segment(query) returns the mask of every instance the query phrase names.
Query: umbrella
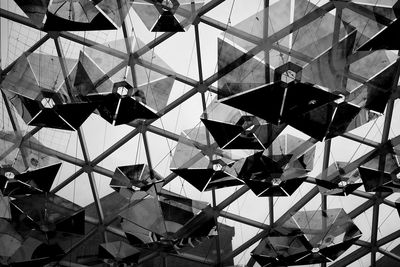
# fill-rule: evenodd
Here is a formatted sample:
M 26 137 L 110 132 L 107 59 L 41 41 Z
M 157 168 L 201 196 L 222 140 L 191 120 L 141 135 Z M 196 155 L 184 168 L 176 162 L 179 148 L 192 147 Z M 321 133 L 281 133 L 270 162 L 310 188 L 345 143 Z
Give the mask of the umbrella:
M 327 177 L 336 171 L 339 171 L 339 175 L 337 177 L 333 177 L 331 181 L 321 179 L 322 174 L 318 175 L 315 180 L 321 193 L 325 195 L 347 196 L 362 185 L 362 183 L 355 183 L 359 178 L 358 172 L 354 171 L 347 174 L 343 175 L 343 168 L 348 164 L 345 162 L 335 162 L 330 165 L 327 169 L 323 171 L 326 176 Z
M 22 246 L 13 254 L 9 260 L 9 264 L 12 266 L 44 266 L 51 262 L 60 260 L 63 256 L 64 252 L 60 246 L 56 244 L 47 244 L 37 239 L 29 237 L 22 243 Z
M 51 187 L 60 167 L 61 167 L 61 163 L 56 163 L 56 164 L 33 170 L 29 170 L 25 172 L 20 173 L 13 168 L 0 168 L 1 172 L 4 172 L 4 175 L 0 174 L 0 181 L 1 191 L 4 195 L 13 196 L 31 194 L 36 194 L 50 191 Z
M 132 3 L 133 8 L 147 28 L 153 32 L 179 32 L 184 31 L 184 28 L 188 28 L 195 19 L 198 10 L 203 6 L 204 2 L 203 0 L 198 0 L 194 1 L 188 0 L 175 0 L 163 2 L 164 1 L 153 1 L 154 3 L 144 0 L 139 0 Z
M 292 155 L 274 156 L 275 160 L 265 155 L 265 151 L 260 151 L 235 163 L 234 167 L 237 171 L 238 175 L 236 176 L 244 181 L 257 196 L 288 196 L 294 193 L 294 192 L 302 183 L 306 179 L 307 171 L 301 163 L 297 160 L 292 162 L 288 165 L 289 162 Z
M 139 258 L 140 251 L 136 248 L 122 241 L 116 241 L 104 243 L 99 245 L 99 258 L 104 259 L 106 263 L 112 264 L 115 263 L 119 264 L 124 263 L 130 263 L 137 262 Z
M 271 123 L 277 124 L 281 121 L 284 121 L 291 116 L 309 111 L 331 102 L 340 97 L 337 95 L 327 92 L 308 83 L 302 83 L 295 81 L 293 81 L 288 84 L 282 81 L 277 81 L 272 83 L 260 86 L 244 92 L 229 97 L 220 101 L 223 103 L 250 113 L 263 119 Z
M 132 93 L 139 92 L 146 98 L 144 102 L 142 97 L 142 102 L 153 109 L 159 111 L 165 108 L 175 80 L 174 72 L 153 50 L 148 49 L 147 45 L 138 38 L 121 39 L 96 46 L 85 48 L 85 57 L 81 59 L 82 65 L 90 78 L 92 82 L 96 84 L 95 91 L 99 93 L 111 93 L 113 89 L 113 84 L 109 85 L 111 80 L 118 81 L 126 80 L 129 85 L 135 84 L 137 88 L 134 89 Z M 123 59 L 111 55 L 103 52 L 105 46 L 112 48 L 126 54 L 126 42 L 132 43 L 132 51 L 128 51 L 133 54 L 139 50 L 141 57 L 135 58 L 142 64 L 135 64 L 133 71 L 135 75 L 135 80 L 134 82 L 131 75 L 126 75 L 126 68 L 119 67 L 123 62 Z M 157 65 L 165 70 L 167 74 L 162 74 L 147 67 Z M 110 77 L 104 73 L 114 72 L 117 67 L 120 71 Z M 98 81 L 106 81 L 99 84 Z
M 118 2 L 113 0 L 93 0 L 92 2 L 107 15 L 107 17 L 111 19 L 114 23 L 116 25 L 121 28 L 122 22 L 123 24 L 125 18 L 129 12 L 130 6 L 132 4 L 128 3 L 128 0 L 122 0 Z
M 41 167 L 51 165 L 58 161 L 51 157 L 41 152 L 37 151 L 37 148 L 43 146 L 35 137 L 33 137 L 22 139 L 26 132 L 19 131 L 14 132 L 0 132 L 0 151 L 2 151 L 0 158 L 0 163 L 3 169 L 6 166 L 11 166 L 15 171 L 15 173 L 23 172 L 29 169 L 33 170 Z
M 39 0 L 29 1 L 17 0 L 16 3 L 32 21 L 36 26 L 46 31 L 79 31 L 102 30 L 110 30 L 117 28 L 97 9 L 92 1 L 86 0 L 53 0 L 50 4 L 50 0 Z
M 62 103 L 55 92 L 43 92 L 43 96 L 42 103 L 36 100 L 32 100 L 23 96 L 19 96 L 28 113 L 29 116 L 23 116 L 23 118 L 28 125 L 60 129 L 73 131 L 79 128 L 86 120 L 96 108 L 96 104 L 94 103 L 83 102 L 69 103 Z
M 203 115 L 201 120 L 215 140 L 220 148 L 225 149 L 266 149 L 285 127 L 285 125 L 276 126 L 272 124 L 268 124 L 263 122 L 255 116 L 247 115 L 242 115 L 240 111 L 223 104 L 216 102 L 212 102 Z
M 45 90 L 58 92 L 60 97 L 64 100 L 68 100 L 68 95 L 67 91 L 59 91 L 58 89 L 64 81 L 59 57 L 40 53 L 23 53 L 18 59 L 1 83 L 1 86 L 7 97 L 16 108 L 19 114 L 23 117 L 22 112 L 20 111 L 18 99 L 15 99 L 15 94 L 23 96 L 33 100 L 40 100 L 42 97 L 42 92 Z M 76 60 L 68 58 L 63 58 L 67 69 L 71 69 L 76 64 Z
M 117 167 L 111 180 L 110 185 L 114 190 L 118 191 L 122 188 L 129 189 L 135 191 L 144 191 L 153 196 L 161 190 L 163 179 L 158 173 L 153 170 L 150 170 L 148 166 L 144 164 L 133 165 L 121 166 Z
M 266 69 L 268 69 L 264 63 L 258 59 L 253 57 L 218 79 L 218 99 L 230 96 L 265 84 L 266 80 Z M 218 70 L 221 70 L 239 58 L 247 54 L 240 49 L 238 49 L 238 45 L 235 41 L 235 47 L 224 39 L 218 38 Z M 236 41 L 239 39 L 235 38 L 233 39 Z
M 357 240 L 361 237 L 361 233 L 357 226 L 353 223 L 350 217 L 345 213 L 343 209 L 329 209 L 323 212 L 321 210 L 315 211 L 300 211 L 292 215 L 293 216 L 281 225 L 276 227 L 266 238 L 265 237 L 251 254 L 262 266 L 285 265 L 298 265 L 331 262 L 335 260 Z
M 51 193 L 47 193 L 43 194 L 34 194 L 27 196 L 19 197 L 11 201 L 11 206 L 12 216 L 22 227 L 26 226 L 30 226 L 30 229 L 36 229 L 42 232 L 46 235 L 49 233 L 56 232 L 71 234 L 83 235 L 85 232 L 84 224 L 85 210 L 73 203 L 63 198 Z
M 360 113 L 360 108 L 350 103 L 345 102 L 335 103 L 337 102 L 332 102 L 303 113 L 290 115 L 285 121 L 291 126 L 316 139 L 320 141 L 335 137 L 349 130 L 348 127 L 356 116 Z
M 207 203 L 186 198 L 164 190 L 157 195 L 157 197 L 149 197 L 138 201 L 132 205 L 127 209 L 120 213 L 120 216 L 128 223 L 134 224 L 139 227 L 156 235 L 162 237 L 167 240 L 173 240 L 177 239 L 176 233 L 198 214 L 199 214 L 201 210 L 207 207 Z
M 257 152 L 234 163 L 233 167 L 237 177 L 243 180 L 257 196 L 289 196 L 299 187 L 306 178 L 307 173 L 312 170 L 315 151 L 312 143 L 291 135 L 281 135 L 270 145 L 269 150 L 261 151 Z M 306 144 L 310 149 L 302 155 L 298 155 L 296 151 L 301 144 Z
M 114 84 L 112 93 L 100 94 L 90 94 L 85 98 L 90 102 L 95 103 L 99 106 L 97 108 L 100 114 L 105 120 L 114 125 L 119 125 L 128 123 L 133 121 L 137 119 L 157 119 L 158 115 L 149 107 L 144 104 L 136 97 L 132 96 L 133 92 L 133 88 L 130 84 L 125 81 L 121 81 Z M 118 92 L 119 89 L 122 89 L 121 93 Z M 123 91 L 127 91 L 126 95 Z M 138 90 L 134 93 L 137 94 Z
M 208 137 L 210 139 L 210 143 L 214 143 L 212 137 L 207 134 L 205 127 L 200 126 L 196 128 L 184 131 L 181 135 L 174 153 L 170 168 L 173 172 L 180 176 L 200 191 L 209 190 L 213 188 L 220 188 L 239 185 L 243 184 L 243 182 L 235 176 L 234 169 L 232 169 L 232 164 L 236 161 L 231 159 L 231 153 L 223 153 L 218 149 L 216 144 L 212 144 L 211 146 L 206 146 Z

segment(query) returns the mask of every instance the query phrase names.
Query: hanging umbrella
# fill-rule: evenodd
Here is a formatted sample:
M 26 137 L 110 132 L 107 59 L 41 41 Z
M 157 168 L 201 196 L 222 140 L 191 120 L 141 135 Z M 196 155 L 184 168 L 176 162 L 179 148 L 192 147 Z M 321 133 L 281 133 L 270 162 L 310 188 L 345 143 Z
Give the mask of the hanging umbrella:
M 356 170 L 343 175 L 343 168 L 348 164 L 345 162 L 335 162 L 322 172 L 328 177 L 333 173 L 339 170 L 339 174 L 337 177 L 333 177 L 332 180 L 327 180 L 321 179 L 322 174 L 318 175 L 315 180 L 321 194 L 328 195 L 342 196 L 346 196 L 350 194 L 362 185 L 362 183 L 355 183 L 360 178 Z
M 236 68 L 229 72 L 218 80 L 218 99 L 224 98 L 230 96 L 243 92 L 262 85 L 266 83 L 266 76 L 268 72 L 265 63 L 255 57 L 253 57 Z M 243 50 L 238 48 L 241 44 L 236 42 L 234 46 L 225 40 L 225 34 L 223 38 L 218 38 L 218 70 L 222 70 L 240 57 L 247 55 Z M 234 40 L 236 41 L 239 39 L 235 37 Z
M 207 108 L 205 113 L 202 116 L 201 120 L 215 140 L 220 148 L 225 149 L 266 149 L 285 127 L 285 125 L 276 126 L 262 122 L 257 117 L 249 115 L 244 115 L 238 110 L 217 102 L 212 102 L 212 104 Z
M 289 135 L 281 135 L 272 143 L 268 150 L 257 152 L 234 163 L 233 167 L 238 178 L 243 180 L 257 196 L 289 196 L 305 181 L 307 174 L 313 167 L 313 162 L 315 149 L 311 143 L 307 145 L 313 147 L 304 154 L 293 157 L 293 153 L 296 153 L 296 149 L 305 141 L 299 138 Z
M 96 7 L 102 10 L 107 16 L 109 18 L 119 27 L 121 27 L 124 20 L 129 12 L 129 11 L 131 4 L 128 0 L 122 0 L 118 2 L 113 0 L 93 0 L 92 2 L 94 3 Z
M 381 166 L 380 156 L 378 156 L 358 167 L 358 174 L 362 181 L 366 192 L 396 192 L 400 191 L 400 185 L 396 176 L 397 171 L 399 167 L 398 161 L 393 150 L 388 152 L 385 157 L 385 165 Z
M 160 191 L 163 184 L 163 179 L 155 170 L 150 170 L 148 166 L 144 164 L 133 165 L 121 166 L 117 167 L 111 180 L 110 185 L 114 190 L 118 191 L 122 188 L 129 189 L 135 191 L 142 191 L 154 196 L 158 192 Z
M 61 163 L 56 163 L 56 164 L 33 170 L 29 170 L 25 172 L 20 173 L 13 168 L 0 168 L 0 180 L 1 191 L 4 195 L 13 196 L 31 194 L 36 194 L 50 191 L 51 187 L 60 167 L 61 167 Z
M 38 28 L 41 28 L 46 31 L 80 31 L 103 30 L 113 30 L 117 28 L 97 9 L 92 1 L 86 0 L 39 0 L 29 1 L 17 0 L 16 3 L 32 21 Z
M 257 196 L 288 196 L 294 193 L 294 192 L 302 183 L 306 179 L 307 171 L 298 160 L 292 162 L 288 165 L 291 155 L 275 156 L 275 160 L 265 155 L 265 152 L 260 151 L 235 163 L 234 167 L 237 171 L 238 175 L 237 176 L 244 181 Z
M 42 232 L 46 235 L 49 233 L 56 232 L 71 234 L 83 235 L 85 232 L 84 224 L 85 210 L 73 203 L 63 198 L 51 193 L 44 194 L 34 194 L 14 199 L 11 203 L 11 208 L 13 219 L 17 221 L 21 226 L 28 225 L 32 227 L 29 229 L 35 229 Z
M 29 115 L 27 116 L 22 116 L 28 125 L 52 128 L 74 131 L 80 127 L 97 107 L 95 103 L 82 102 L 70 103 L 62 103 L 55 93 L 49 92 L 43 92 L 43 98 L 41 102 L 21 96 L 19 96 Z
M 15 94 L 24 96 L 30 99 L 36 99 L 40 100 L 43 90 L 57 91 L 60 85 L 64 82 L 64 76 L 63 76 L 59 57 L 40 53 L 23 53 L 18 59 L 6 76 L 1 82 L 1 86 L 4 92 L 7 94 L 9 101 L 11 101 L 18 110 L 18 107 L 13 99 Z M 64 60 L 67 69 L 71 69 L 76 63 L 76 59 L 64 58 Z M 67 98 L 67 91 L 58 91 L 58 92 L 63 99 Z
M 113 92 L 104 94 L 90 94 L 86 97 L 89 102 L 95 103 L 99 106 L 97 108 L 100 114 L 105 120 L 114 125 L 119 125 L 128 123 L 133 121 L 137 119 L 157 119 L 158 115 L 149 107 L 144 104 L 133 95 L 133 88 L 130 84 L 125 81 L 121 81 L 123 82 L 118 82 L 113 85 Z M 121 93 L 117 92 L 121 89 Z
M 266 120 L 268 122 L 276 124 L 296 114 L 301 114 L 314 109 L 331 102 L 339 98 L 339 96 L 325 91 L 311 84 L 294 81 L 288 84 L 282 81 L 278 81 L 269 84 L 263 85 L 221 100 L 222 103 L 237 108 Z
M 54 261 L 58 261 L 64 256 L 64 252 L 60 246 L 56 244 L 47 244 L 37 239 L 29 237 L 22 243 L 22 246 L 10 257 L 9 264 L 12 266 L 43 266 Z
M 334 261 L 361 237 L 360 231 L 343 209 L 329 209 L 323 212 L 321 211 L 300 211 L 296 213 L 288 220 L 278 227 L 257 246 L 251 255 L 263 266 L 312 264 L 330 262 Z
M 149 1 L 139 0 L 132 3 L 133 8 L 147 28 L 153 32 L 179 32 L 184 31 L 184 28 L 188 28 L 195 19 L 198 10 L 203 6 L 204 2 L 203 0 L 198 0 L 194 1 L 188 0 L 181 0 L 165 1 L 164 3 L 161 1 L 154 1 L 154 3 L 150 3 Z
M 235 176 L 234 169 L 232 169 L 232 164 L 236 161 L 231 159 L 231 153 L 226 153 L 224 154 L 218 149 L 216 144 L 212 144 L 211 146 L 206 146 L 208 137 L 211 143 L 214 142 L 211 136 L 206 132 L 205 127 L 200 126 L 193 129 L 187 130 L 182 133 L 175 151 L 170 167 L 171 171 L 172 171 L 187 181 L 200 191 L 209 190 L 213 188 L 220 188 L 239 185 L 243 184 L 243 182 Z
M 321 141 L 325 139 L 329 139 L 337 136 L 347 131 L 354 118 L 360 113 L 360 108 L 350 103 L 344 102 L 337 103 L 335 102 L 331 102 L 306 112 L 298 114 L 293 114 L 285 120 L 289 125 L 318 140 Z
M 121 217 L 128 222 L 133 224 L 164 238 L 168 240 L 173 240 L 177 238 L 175 235 L 177 231 L 181 229 L 187 223 L 198 214 L 199 214 L 201 210 L 207 207 L 207 203 L 186 198 L 164 190 L 158 194 L 157 197 L 149 197 L 142 200 L 138 201 L 120 214 Z
M 3 169 L 5 166 L 9 166 L 15 170 L 15 174 L 18 173 L 24 172 L 29 169 L 32 170 L 42 167 L 54 164 L 59 161 L 54 158 L 43 153 L 38 151 L 37 148 L 44 146 L 34 137 L 24 139 L 23 137 L 28 132 L 18 131 L 15 132 L 0 132 L 0 151 L 2 151 L 0 158 L 0 164 Z
M 111 264 L 125 264 L 123 263 L 129 264 L 138 262 L 140 252 L 138 249 L 122 241 L 116 241 L 104 243 L 99 245 L 99 258 L 103 258 L 106 263 Z

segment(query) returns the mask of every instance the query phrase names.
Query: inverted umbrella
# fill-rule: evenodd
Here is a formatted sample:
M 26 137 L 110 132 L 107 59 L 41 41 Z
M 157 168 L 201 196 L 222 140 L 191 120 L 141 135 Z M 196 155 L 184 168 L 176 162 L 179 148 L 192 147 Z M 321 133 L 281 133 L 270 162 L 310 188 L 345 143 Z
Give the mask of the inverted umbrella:
M 201 0 L 192 1 L 190 0 L 177 0 L 169 1 L 155 0 L 153 1 L 139 0 L 133 2 L 132 6 L 142 21 L 148 29 L 154 32 L 175 32 L 184 31 L 184 28 L 188 28 L 195 19 L 197 11 L 205 2 Z
M 79 31 L 102 30 L 111 30 L 116 28 L 95 6 L 93 2 L 88 0 L 39 0 L 29 1 L 17 0 L 16 3 L 32 21 L 38 27 L 46 31 Z
M 227 105 L 237 108 L 266 120 L 268 122 L 276 124 L 295 114 L 301 114 L 331 102 L 340 97 L 316 87 L 312 84 L 293 81 L 288 84 L 282 81 L 276 81 L 276 82 L 260 86 L 224 99 L 220 101 Z
M 113 93 L 99 94 L 90 94 L 85 97 L 90 102 L 95 103 L 100 114 L 105 120 L 114 125 L 119 125 L 128 123 L 138 119 L 157 119 L 158 115 L 149 107 L 142 103 L 140 97 L 135 97 L 138 91 L 133 94 L 133 87 L 125 81 L 114 83 Z M 120 89 L 124 90 L 120 93 L 117 91 Z
M 39 151 L 36 149 L 44 145 L 34 137 L 24 138 L 22 137 L 28 133 L 21 131 L 14 131 L 12 132 L 0 132 L 0 151 L 2 151 L 0 157 L 0 163 L 2 167 L 9 166 L 17 172 L 20 173 L 24 172 L 28 169 L 33 170 L 42 167 L 54 164 L 59 161 Z
M 25 172 L 20 173 L 14 169 L 0 168 L 0 188 L 3 194 L 6 195 L 13 196 L 31 194 L 36 194 L 50 191 L 51 187 L 61 165 L 61 163 L 56 163 L 56 164 L 33 170 L 29 170 Z M 4 172 L 4 175 L 1 173 Z
M 291 155 L 276 156 L 271 158 L 265 155 L 265 152 L 260 151 L 235 163 L 234 167 L 237 171 L 237 176 L 244 181 L 257 196 L 288 196 L 294 193 L 294 192 L 302 183 L 306 179 L 307 171 L 304 167 L 298 160 L 290 162 Z
M 296 213 L 288 220 L 280 226 L 276 227 L 275 231 L 263 240 L 251 254 L 263 266 L 272 266 L 277 264 L 290 265 L 298 265 L 331 262 L 335 260 L 357 240 L 361 237 L 361 233 L 357 226 L 353 223 L 350 217 L 345 213 L 343 209 L 329 209 L 323 212 L 321 211 L 300 211 Z
M 196 128 L 184 131 L 181 135 L 174 153 L 170 168 L 173 172 L 180 176 L 200 191 L 209 190 L 213 188 L 221 188 L 231 186 L 240 185 L 244 183 L 235 176 L 234 170 L 232 168 L 232 164 L 236 161 L 231 159 L 231 153 L 224 153 L 217 147 L 217 143 L 206 147 L 208 137 L 211 144 L 214 143 L 212 136 L 207 133 L 205 127 L 200 126 Z
M 43 95 L 42 103 L 36 100 L 32 100 L 23 96 L 19 96 L 30 116 L 29 117 L 23 116 L 23 119 L 27 119 L 26 121 L 28 125 L 60 129 L 73 131 L 80 127 L 97 107 L 95 103 L 82 102 L 70 103 L 63 103 L 57 98 L 55 93 L 46 92 Z
M 362 183 L 355 183 L 360 178 L 357 171 L 350 172 L 349 174 L 343 174 L 343 168 L 348 164 L 345 162 L 335 162 L 322 172 L 328 177 L 335 171 L 339 171 L 339 175 L 331 180 L 322 179 L 322 174 L 318 175 L 315 180 L 321 193 L 327 195 L 346 196 L 350 194 L 362 185 Z
M 160 193 L 158 193 L 157 197 L 149 197 L 139 201 L 121 213 L 119 214 L 123 219 L 157 235 L 161 236 L 168 240 L 173 240 L 177 238 L 176 234 L 181 228 L 198 214 L 199 214 L 202 209 L 206 208 L 208 204 L 204 202 L 197 201 L 174 194 L 164 190 Z
M 281 125 L 277 126 L 263 122 L 258 117 L 243 114 L 238 110 L 223 104 L 216 102 L 214 102 L 207 107 L 206 111 L 202 116 L 201 120 L 215 140 L 221 149 L 266 149 L 285 127 L 285 125 Z
M 118 191 L 122 188 L 129 189 L 135 191 L 143 191 L 153 195 L 161 190 L 163 178 L 154 170 L 150 170 L 148 166 L 144 164 L 133 165 L 121 166 L 117 167 L 112 178 L 110 185 L 114 190 Z

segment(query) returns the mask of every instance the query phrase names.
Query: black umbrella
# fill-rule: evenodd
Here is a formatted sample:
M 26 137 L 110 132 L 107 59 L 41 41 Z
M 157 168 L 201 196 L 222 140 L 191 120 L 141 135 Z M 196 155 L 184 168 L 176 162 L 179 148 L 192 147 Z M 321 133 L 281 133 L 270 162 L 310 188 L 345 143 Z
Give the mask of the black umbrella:
M 350 217 L 345 213 L 343 209 L 329 209 L 323 212 L 321 210 L 315 211 L 300 211 L 296 213 L 288 220 L 281 225 L 276 227 L 266 238 L 265 237 L 251 254 L 262 266 L 296 265 L 322 263 L 331 262 L 335 260 L 342 254 L 361 237 L 361 233 L 357 226 L 353 223 Z

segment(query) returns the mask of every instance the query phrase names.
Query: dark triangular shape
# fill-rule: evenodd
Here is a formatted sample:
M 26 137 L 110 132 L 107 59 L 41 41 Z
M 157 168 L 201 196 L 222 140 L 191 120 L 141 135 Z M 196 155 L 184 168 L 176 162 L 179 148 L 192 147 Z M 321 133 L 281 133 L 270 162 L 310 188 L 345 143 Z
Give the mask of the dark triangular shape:
M 96 15 L 90 23 L 86 23 L 76 22 L 66 19 L 60 17 L 51 13 L 52 12 L 47 12 L 46 15 L 47 18 L 44 25 L 43 30 L 46 31 L 89 31 L 112 30 L 116 30 L 117 28 L 100 12 Z
M 183 32 L 184 30 L 183 28 L 178 21 L 170 11 L 167 10 L 163 12 L 151 31 L 154 32 Z
M 156 114 L 143 104 L 130 97 L 126 96 L 127 97 L 122 97 L 117 116 L 115 120 L 115 125 L 125 124 L 130 122 L 136 119 L 156 119 L 158 118 L 157 114 Z
M 243 131 L 242 127 L 238 125 L 234 125 L 216 121 L 205 119 L 201 119 L 207 129 L 214 138 L 217 143 L 221 148 L 225 148 L 226 145 L 230 142 L 239 134 Z
M 212 169 L 173 169 L 172 171 L 181 177 L 192 185 L 200 191 L 203 191 L 210 180 L 215 171 Z
M 286 86 L 286 84 L 282 82 L 274 82 L 276 83 L 267 84 L 232 96 L 221 100 L 222 103 L 242 110 L 248 112 L 265 120 L 271 123 L 278 124 L 280 117 L 280 113 L 284 95 Z
M 81 126 L 96 108 L 98 106 L 94 103 L 70 103 L 66 104 L 56 105 L 53 109 L 66 121 L 73 127 L 77 129 Z
M 59 129 L 74 131 L 74 128 L 73 128 L 69 125 L 52 109 L 48 108 L 44 108 L 37 116 L 33 118 L 29 124 L 30 125 L 44 127 Z
M 61 165 L 61 163 L 58 163 L 53 165 L 38 169 L 32 171 L 28 171 L 24 173 L 16 175 L 15 178 L 24 182 L 29 183 L 32 185 L 45 192 L 49 192 Z

